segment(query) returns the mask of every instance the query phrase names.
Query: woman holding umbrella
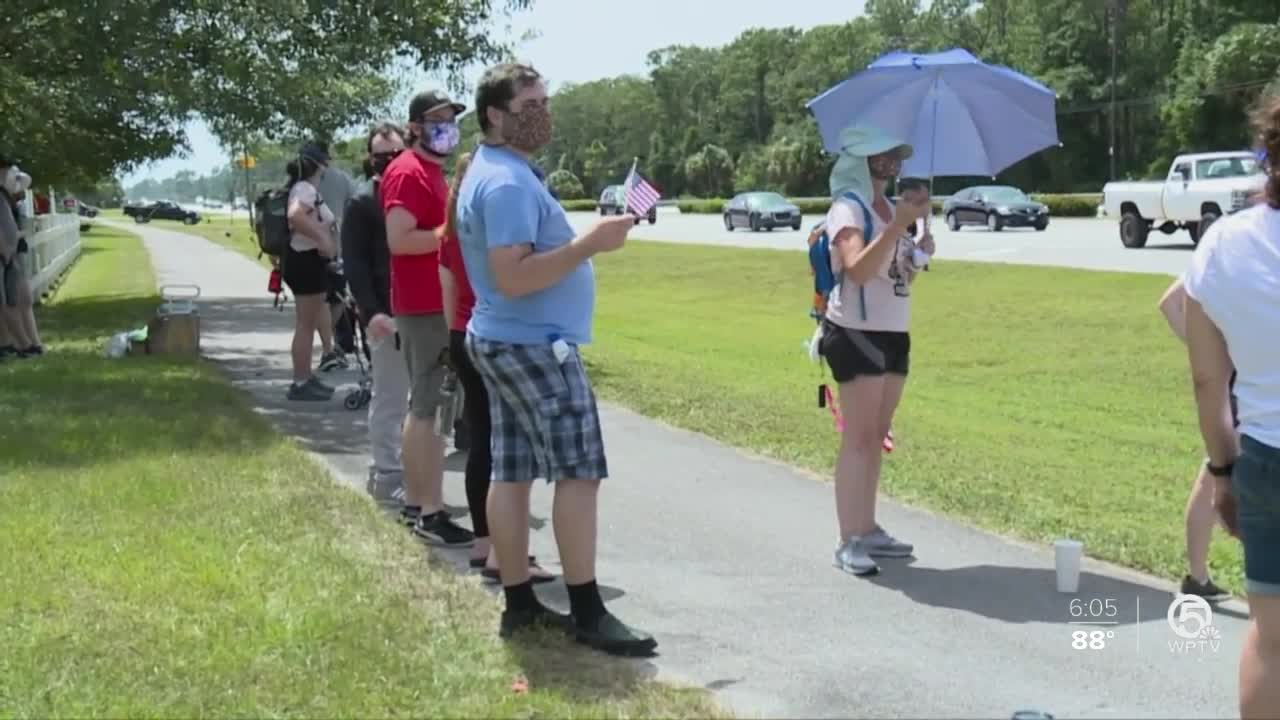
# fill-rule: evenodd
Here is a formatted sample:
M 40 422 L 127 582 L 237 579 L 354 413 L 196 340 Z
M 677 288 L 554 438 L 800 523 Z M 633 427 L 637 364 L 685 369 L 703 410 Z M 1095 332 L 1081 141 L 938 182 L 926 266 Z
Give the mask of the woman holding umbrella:
M 914 546 L 896 539 L 876 522 L 876 507 L 883 443 L 904 390 L 909 367 L 910 286 L 918 269 L 924 265 L 922 254 L 933 254 L 933 238 L 925 233 L 917 246 L 908 236 L 908 228 L 932 211 L 927 193 L 906 196 L 895 206 L 886 195 L 886 185 L 900 173 L 903 160 L 912 156 L 912 147 L 875 126 L 864 123 L 848 126 L 840 135 L 841 152 L 832 172 L 830 184 L 833 200 L 825 222 L 831 242 L 832 269 L 840 280 L 827 305 L 819 347 L 838 386 L 838 398 L 845 423 L 834 474 L 837 516 L 840 534 L 834 565 L 854 575 L 872 575 L 880 570 L 874 558 L 911 556 Z

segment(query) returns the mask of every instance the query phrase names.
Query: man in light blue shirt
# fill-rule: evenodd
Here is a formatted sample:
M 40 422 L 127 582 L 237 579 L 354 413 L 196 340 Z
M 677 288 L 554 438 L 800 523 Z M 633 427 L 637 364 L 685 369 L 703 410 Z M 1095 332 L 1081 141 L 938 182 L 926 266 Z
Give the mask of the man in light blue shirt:
M 507 602 L 499 633 L 504 637 L 535 624 L 563 627 L 584 644 L 619 655 L 650 655 L 657 642 L 647 634 L 628 627 L 605 609 L 596 581 L 597 488 L 608 472 L 597 406 L 578 348 L 591 341 L 595 287 L 591 257 L 621 248 L 636 219 L 630 215 L 604 218 L 583 235 L 576 235 L 558 201 L 553 198 L 528 158 L 551 141 L 552 126 L 545 86 L 535 69 L 506 63 L 489 69 L 477 88 L 476 110 L 485 141 L 475 152 L 456 199 L 458 237 L 476 301 L 467 330 L 466 347 L 490 394 L 493 472 L 488 504 L 491 537 Z M 548 609 L 537 600 L 530 581 L 528 546 L 530 489 L 537 476 L 556 483 L 553 517 L 571 608 L 569 618 Z

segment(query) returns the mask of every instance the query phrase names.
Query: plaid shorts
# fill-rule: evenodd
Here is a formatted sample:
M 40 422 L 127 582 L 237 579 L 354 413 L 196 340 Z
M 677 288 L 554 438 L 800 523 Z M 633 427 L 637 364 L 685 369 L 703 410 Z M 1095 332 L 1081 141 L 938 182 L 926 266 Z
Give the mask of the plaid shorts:
M 466 339 L 466 348 L 488 391 L 491 418 L 492 482 L 530 482 L 540 477 L 550 482 L 574 479 L 593 480 L 608 477 L 607 465 L 596 400 L 576 346 L 563 364 L 557 361 L 550 345 L 521 345 L 483 340 L 468 332 Z

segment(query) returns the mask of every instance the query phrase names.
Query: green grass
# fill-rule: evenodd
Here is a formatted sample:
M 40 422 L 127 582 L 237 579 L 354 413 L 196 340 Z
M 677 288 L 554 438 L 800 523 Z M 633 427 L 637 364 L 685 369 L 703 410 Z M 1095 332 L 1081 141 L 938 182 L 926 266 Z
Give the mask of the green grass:
M 1083 539 L 1090 555 L 1175 579 L 1184 571 L 1183 508 L 1202 454 L 1184 349 L 1169 332 L 1155 306 L 1170 277 L 944 261 L 921 276 L 914 289 L 912 373 L 894 427 L 899 446 L 887 459 L 884 488 L 898 499 L 963 518 L 994 531 L 1041 543 L 1065 535 Z M 806 315 L 812 285 L 802 253 L 633 242 L 623 252 L 598 258 L 599 297 L 596 343 L 587 351 L 601 395 L 667 422 L 830 476 L 838 440 L 828 410 L 816 407 L 816 386 L 827 379 L 800 348 L 815 327 Z M 1243 590 L 1238 547 L 1219 534 L 1210 556 L 1216 579 L 1236 592 Z
M 206 364 L 153 357 L 103 358 L 103 342 L 111 332 L 140 325 L 156 306 L 153 275 L 139 239 L 100 225 L 86 237 L 86 253 L 40 319 L 50 354 L 41 359 L 0 364 L 0 444 L 5 448 L 0 484 L 0 648 L 0 713 L 17 717 L 283 717 L 469 716 L 474 717 L 682 717 L 716 714 L 705 693 L 641 680 L 638 669 L 552 638 L 535 645 L 505 645 L 496 638 L 497 603 L 473 581 L 427 561 L 420 546 L 380 514 L 366 498 L 335 483 L 297 447 L 278 436 L 214 368 Z M 513 690 L 517 677 L 528 678 L 528 693 Z

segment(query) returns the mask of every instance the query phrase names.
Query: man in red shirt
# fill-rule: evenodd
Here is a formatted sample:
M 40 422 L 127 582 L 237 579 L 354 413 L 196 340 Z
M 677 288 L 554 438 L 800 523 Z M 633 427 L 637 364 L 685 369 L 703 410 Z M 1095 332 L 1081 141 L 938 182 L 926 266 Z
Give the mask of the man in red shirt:
M 474 542 L 474 534 L 454 523 L 445 510 L 443 498 L 444 444 L 433 423 L 447 366 L 449 327 L 444 315 L 437 256 L 446 219 L 448 185 L 441 165 L 459 144 L 460 134 L 455 117 L 466 109 L 440 92 L 428 91 L 416 95 L 409 104 L 408 147 L 386 169 L 382 177 L 381 196 L 390 253 L 391 308 L 410 377 L 410 406 L 402 437 L 402 459 L 406 497 L 402 517 L 418 536 L 435 545 L 447 547 L 468 547 Z

